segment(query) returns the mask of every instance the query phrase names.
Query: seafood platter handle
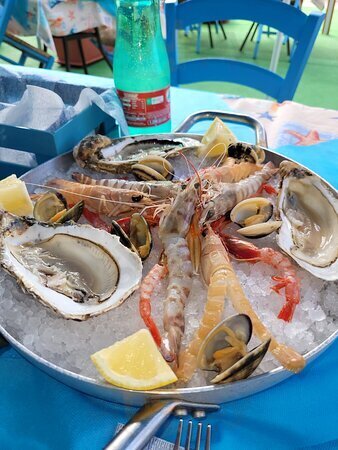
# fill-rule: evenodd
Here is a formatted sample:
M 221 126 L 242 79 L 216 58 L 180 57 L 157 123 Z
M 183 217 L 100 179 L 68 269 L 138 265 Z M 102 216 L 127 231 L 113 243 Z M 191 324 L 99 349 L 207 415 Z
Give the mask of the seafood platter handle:
M 173 400 L 160 400 L 151 402 L 144 405 L 130 420 L 105 448 L 105 450 L 142 450 L 160 427 L 169 417 L 173 413 L 178 416 L 184 416 L 190 414 L 197 418 L 201 418 L 205 416 L 207 412 L 213 412 L 219 410 L 219 406 L 212 404 L 195 403 L 172 399 Z
M 266 148 L 268 147 L 267 141 L 266 132 L 262 124 L 257 120 L 251 116 L 243 114 L 219 111 L 212 111 L 204 110 L 192 114 L 185 119 L 174 131 L 176 133 L 185 133 L 189 131 L 196 123 L 207 120 L 212 120 L 217 117 L 222 120 L 226 122 L 241 124 L 246 125 L 253 129 L 255 132 L 256 141 L 256 145 Z

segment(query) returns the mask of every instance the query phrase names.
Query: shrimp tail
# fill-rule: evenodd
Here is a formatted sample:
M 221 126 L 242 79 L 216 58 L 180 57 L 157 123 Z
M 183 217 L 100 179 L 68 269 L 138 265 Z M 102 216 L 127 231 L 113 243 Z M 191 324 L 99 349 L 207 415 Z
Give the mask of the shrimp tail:
M 279 294 L 281 289 L 285 288 L 285 292 L 286 302 L 279 313 L 278 318 L 288 322 L 292 321 L 293 316 L 296 306 L 299 302 L 300 295 L 299 284 L 296 280 L 290 279 L 290 277 L 281 277 L 275 276 L 271 278 L 279 283 L 271 287 L 272 290 Z
M 283 306 L 278 315 L 278 318 L 283 320 L 287 322 L 289 322 L 292 320 L 293 316 L 297 303 L 293 302 L 286 302 Z

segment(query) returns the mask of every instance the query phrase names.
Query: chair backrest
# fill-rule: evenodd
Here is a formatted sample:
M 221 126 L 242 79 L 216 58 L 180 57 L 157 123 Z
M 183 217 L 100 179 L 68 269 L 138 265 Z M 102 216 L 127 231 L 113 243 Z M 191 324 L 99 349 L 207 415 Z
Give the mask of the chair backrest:
M 166 39 L 171 71 L 171 85 L 187 84 L 202 81 L 222 81 L 235 83 L 248 86 L 263 92 L 279 101 L 291 100 L 293 97 L 325 15 L 320 12 L 313 12 L 309 15 L 285 3 L 268 0 L 188 0 L 179 4 L 174 0 L 166 0 Z M 296 41 L 297 46 L 294 52 L 285 78 L 264 68 L 245 62 L 223 58 L 207 58 L 178 63 L 177 44 L 177 30 L 182 29 L 192 24 L 220 20 L 238 20 L 236 19 L 250 21 L 267 25 L 278 30 L 291 37 Z
M 7 27 L 8 23 L 10 19 L 15 5 L 15 1 L 13 0 L 0 0 L 0 45 L 3 40 Z

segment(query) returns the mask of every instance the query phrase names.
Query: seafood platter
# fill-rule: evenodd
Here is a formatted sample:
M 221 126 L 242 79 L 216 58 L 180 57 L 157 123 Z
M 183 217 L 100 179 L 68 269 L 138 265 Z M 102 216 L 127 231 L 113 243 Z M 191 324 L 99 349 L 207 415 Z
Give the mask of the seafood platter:
M 108 400 L 140 406 L 150 399 L 183 399 L 188 401 L 221 403 L 253 394 L 298 373 L 337 338 L 338 244 L 338 196 L 336 190 L 312 171 L 268 149 L 262 125 L 250 117 L 220 112 L 201 112 L 189 117 L 177 133 L 112 139 L 99 135 L 86 137 L 70 152 L 47 162 L 18 179 L 14 176 L 0 182 L 1 227 L 0 274 L 0 333 L 27 359 L 57 379 L 86 393 Z M 223 121 L 244 123 L 255 128 L 257 144 L 242 143 L 227 127 Z M 187 134 L 187 130 L 196 121 L 214 119 L 205 135 Z M 8 205 L 8 189 L 20 189 L 21 205 Z

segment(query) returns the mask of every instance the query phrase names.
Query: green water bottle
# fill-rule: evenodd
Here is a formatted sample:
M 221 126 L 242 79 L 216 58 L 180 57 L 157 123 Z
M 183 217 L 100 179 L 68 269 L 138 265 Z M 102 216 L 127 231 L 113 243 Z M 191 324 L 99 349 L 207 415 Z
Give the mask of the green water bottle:
M 170 98 L 169 94 L 170 80 L 170 71 L 168 57 L 164 40 L 162 34 L 160 21 L 159 0 L 117 0 L 117 31 L 114 55 L 114 79 L 116 88 L 122 104 L 131 135 L 170 132 L 171 128 L 170 115 Z

